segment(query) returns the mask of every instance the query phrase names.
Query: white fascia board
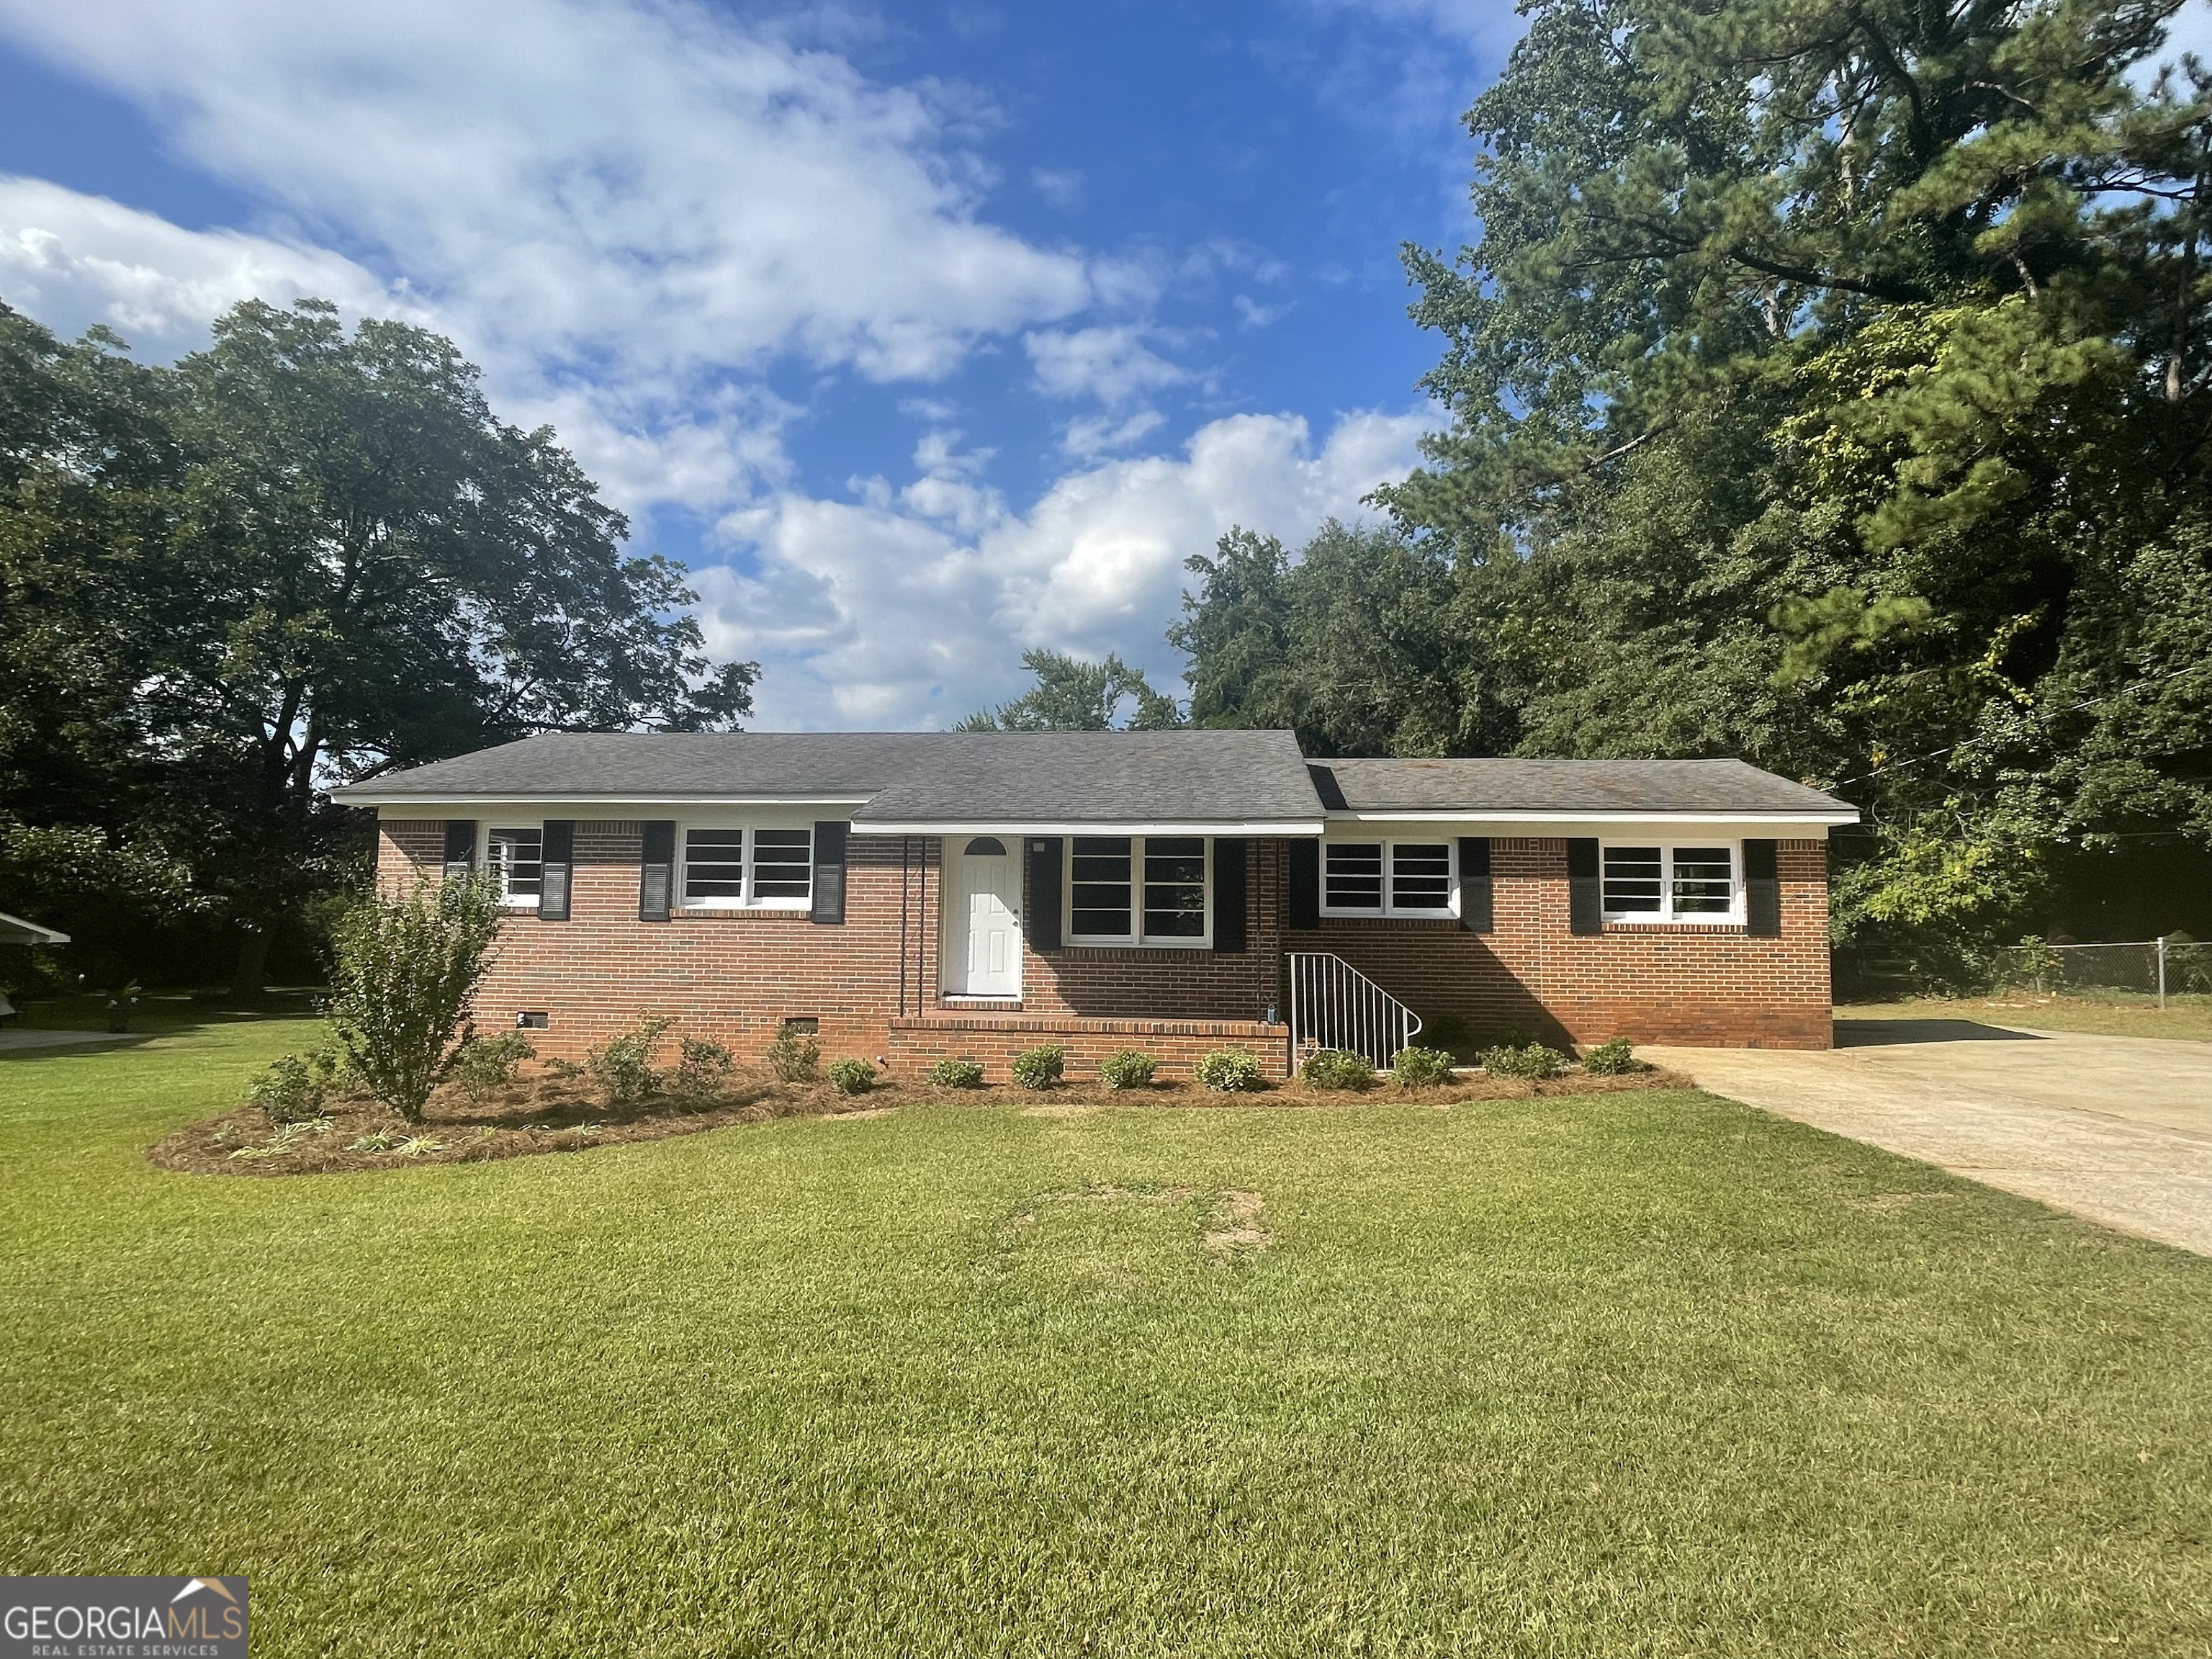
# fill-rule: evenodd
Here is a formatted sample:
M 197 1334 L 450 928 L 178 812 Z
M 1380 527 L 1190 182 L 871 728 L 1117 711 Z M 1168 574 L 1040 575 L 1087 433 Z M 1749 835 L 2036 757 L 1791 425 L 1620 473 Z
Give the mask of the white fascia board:
M 925 836 L 979 835 L 1054 837 L 1085 836 L 1176 836 L 1226 837 L 1258 836 L 1315 837 L 1322 835 L 1325 826 L 1320 820 L 1178 823 L 1152 821 L 1099 823 L 1016 822 L 971 819 L 968 820 L 854 821 L 853 833 L 866 836 L 921 835 Z
M 5 913 L 0 913 L 0 943 L 33 945 L 56 946 L 70 943 L 72 939 L 68 933 Z
M 1330 811 L 1328 815 L 1329 823 L 1426 823 L 1503 824 L 1518 827 L 1575 825 L 1673 827 L 1700 825 L 1770 826 L 1782 830 L 1856 824 L 1862 817 L 1854 809 L 1838 811 L 1777 813 L 1706 811 L 1691 812 L 1597 811 L 1573 813 L 1529 811 Z
M 448 795 L 435 797 L 380 794 L 369 789 L 337 792 L 331 799 L 343 805 L 380 808 L 380 817 L 439 817 L 448 808 L 496 808 L 548 817 L 610 821 L 640 816 L 639 808 L 670 808 L 788 806 L 858 807 L 872 797 L 866 795 L 704 795 L 632 796 L 583 799 L 502 795 Z

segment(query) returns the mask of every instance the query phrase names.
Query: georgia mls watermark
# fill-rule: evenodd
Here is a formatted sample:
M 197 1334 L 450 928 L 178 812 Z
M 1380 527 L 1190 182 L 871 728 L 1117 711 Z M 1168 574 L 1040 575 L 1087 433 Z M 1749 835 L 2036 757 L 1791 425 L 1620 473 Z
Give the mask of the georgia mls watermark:
M 247 1650 L 247 1580 L 237 1576 L 222 1577 L 0 1577 L 0 1659 L 246 1659 Z

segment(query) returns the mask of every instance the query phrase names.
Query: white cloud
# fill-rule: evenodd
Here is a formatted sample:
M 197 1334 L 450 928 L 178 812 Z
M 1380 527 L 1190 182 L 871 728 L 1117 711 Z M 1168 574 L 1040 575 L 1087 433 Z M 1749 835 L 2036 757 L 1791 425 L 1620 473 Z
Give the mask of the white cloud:
M 1182 562 L 1237 524 L 1297 541 L 1328 516 L 1359 517 L 1362 495 L 1409 468 L 1427 416 L 1358 413 L 1343 416 L 1318 448 L 1302 418 L 1240 415 L 1202 427 L 1181 455 L 1115 460 L 1060 479 L 1025 514 L 1011 513 L 994 496 L 962 502 L 966 518 L 933 512 L 931 489 L 974 488 L 953 478 L 925 478 L 895 495 L 884 486 L 848 503 L 786 495 L 730 515 L 722 532 L 756 552 L 757 575 L 725 568 L 700 573 L 708 637 L 718 651 L 763 659 L 768 667 L 760 699 L 763 726 L 861 726 L 877 723 L 945 725 L 1019 690 L 1019 650 L 1042 644 L 1094 656 L 1115 648 L 1171 686 L 1182 666 L 1160 635 L 1188 578 Z
M 2159 65 L 2178 63 L 2184 54 L 2193 53 L 2209 65 L 2212 65 L 2212 0 L 2188 0 L 2166 24 L 2166 46 L 2130 77 L 2147 88 L 2155 78 Z M 2185 89 L 2186 83 L 2177 77 L 2177 88 Z
M 666 502 L 714 513 L 788 477 L 781 430 L 796 411 L 763 388 L 762 371 L 781 356 L 878 380 L 928 379 L 951 370 L 980 341 L 1073 314 L 1132 281 L 1111 264 L 1037 246 L 975 218 L 981 178 L 952 136 L 975 112 L 943 106 L 933 93 L 872 84 L 836 56 L 769 32 L 748 34 L 680 0 L 641 7 L 580 0 L 406 0 L 368 10 L 258 0 L 113 0 L 57 8 L 30 0 L 0 0 L 0 32 L 144 106 L 185 156 L 271 205 L 265 234 L 187 231 L 150 215 L 31 180 L 0 184 L 0 293 L 64 331 L 106 320 L 155 358 L 203 344 L 207 319 L 240 296 L 314 294 L 438 326 L 483 365 L 504 415 L 527 423 L 550 420 L 613 501 L 635 511 Z
M 1079 169 L 1031 168 L 1030 179 L 1032 188 L 1049 206 L 1068 211 L 1082 204 L 1086 187 L 1085 175 Z
M 0 292 L 12 306 L 68 337 L 104 323 L 125 337 L 142 356 L 164 361 L 206 344 L 210 319 L 241 299 L 258 296 L 283 305 L 304 295 L 332 299 L 350 311 L 422 318 L 424 307 L 350 260 L 324 250 L 233 231 L 192 232 L 148 213 L 35 179 L 0 175 Z
M 593 365 L 611 356 L 640 370 L 755 363 L 781 350 L 883 378 L 933 376 L 951 368 L 976 337 L 1073 313 L 1092 298 L 1085 263 L 976 221 L 976 178 L 945 133 L 952 115 L 923 92 L 872 84 L 834 54 L 738 30 L 684 3 L 632 7 L 585 0 L 401 0 L 372 8 L 292 5 L 284 0 L 109 0 L 95 4 L 0 0 L 8 32 L 70 68 L 158 110 L 175 143 L 195 161 L 340 234 L 368 262 L 397 268 L 471 325 L 477 349 Z
M 440 328 L 482 363 L 503 416 L 554 425 L 614 502 L 635 511 L 675 504 L 711 519 L 744 566 L 696 571 L 714 647 L 765 661 L 762 725 L 941 726 L 1015 690 L 1022 646 L 1121 652 L 1171 684 L 1178 670 L 1160 637 L 1183 582 L 1182 560 L 1237 523 L 1297 538 L 1412 463 L 1420 416 L 1347 415 L 1316 445 L 1303 420 L 1277 414 L 1215 420 L 1172 457 L 1128 455 L 1164 424 L 1152 396 L 1204 380 L 1165 355 L 1184 341 L 1139 319 L 1163 292 L 1232 273 L 1254 286 L 1282 277 L 1261 251 L 1206 244 L 1188 270 L 1164 251 L 1119 260 L 1033 243 L 979 218 L 987 175 L 963 144 L 992 111 L 957 106 L 945 88 L 875 84 L 798 25 L 738 24 L 690 0 L 400 0 L 369 9 L 248 0 L 0 1 L 0 34 L 135 102 L 176 153 L 264 205 L 248 228 L 191 231 L 137 210 L 33 180 L 0 179 L 0 295 L 64 331 L 105 320 L 155 358 L 201 344 L 208 319 L 239 297 L 315 295 Z M 858 479 L 848 501 L 811 500 L 797 485 L 783 433 L 808 411 L 769 389 L 769 366 L 793 361 L 835 377 L 927 382 L 1018 336 L 1041 390 L 1093 404 L 1060 433 L 1078 468 L 1018 511 L 987 480 L 990 450 L 969 447 L 940 390 L 915 386 L 900 404 L 922 424 L 909 480 Z M 1081 177 L 1038 172 L 1031 187 L 1073 201 Z
M 1156 355 L 1144 342 L 1145 329 L 1134 325 L 1096 326 L 1075 331 L 1036 331 L 1023 337 L 1040 388 L 1050 395 L 1065 398 L 1091 397 L 1109 405 L 1123 404 L 1142 395 L 1181 383 L 1189 378 L 1186 371 Z
M 1286 305 L 1263 306 L 1253 301 L 1248 295 L 1239 293 L 1233 296 L 1232 304 L 1239 317 L 1241 327 L 1248 331 L 1255 331 L 1267 327 L 1280 318 L 1289 308 Z
M 1120 420 L 1111 416 L 1082 416 L 1071 421 L 1062 434 L 1063 452 L 1079 459 L 1089 459 L 1130 447 L 1164 424 L 1165 418 L 1158 410 L 1147 409 Z

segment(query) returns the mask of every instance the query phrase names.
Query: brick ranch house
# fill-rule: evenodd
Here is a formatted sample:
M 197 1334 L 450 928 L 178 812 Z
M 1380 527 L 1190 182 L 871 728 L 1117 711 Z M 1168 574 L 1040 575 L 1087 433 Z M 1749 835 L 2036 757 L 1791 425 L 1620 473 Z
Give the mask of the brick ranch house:
M 1520 1029 L 1550 1039 L 1825 1048 L 1831 1042 L 1826 836 L 1858 816 L 1847 804 L 1736 761 L 1308 760 L 1285 731 L 1167 732 L 610 734 L 543 736 L 373 780 L 336 795 L 380 813 L 380 878 L 388 890 L 472 869 L 495 881 L 512 910 L 477 1018 L 541 1030 L 540 1052 L 568 1055 L 653 1014 L 756 1055 L 788 1021 L 818 1031 L 825 1054 L 855 1054 L 906 1069 L 950 1056 L 978 1058 L 997 1076 L 1022 1048 L 1060 1042 L 1078 1077 L 1113 1050 L 1139 1047 L 1178 1072 L 1212 1047 L 1245 1047 L 1281 1077 L 1303 1047 L 1357 1046 L 1378 1057 L 1450 1015 L 1482 1037 Z

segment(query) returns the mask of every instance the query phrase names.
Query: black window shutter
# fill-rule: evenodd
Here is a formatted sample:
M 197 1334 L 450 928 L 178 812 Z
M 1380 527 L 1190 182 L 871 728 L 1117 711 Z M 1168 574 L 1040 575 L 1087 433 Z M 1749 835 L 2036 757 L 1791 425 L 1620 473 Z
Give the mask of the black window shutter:
M 842 925 L 845 921 L 847 842 L 850 823 L 842 821 L 817 821 L 812 827 L 812 897 L 810 920 L 817 925 Z
M 646 821 L 642 825 L 639 919 L 643 921 L 666 922 L 671 919 L 673 866 L 675 860 L 676 824 L 672 821 Z
M 1489 837 L 1462 837 L 1459 841 L 1459 870 L 1461 893 L 1461 922 L 1464 930 L 1482 933 L 1494 930 L 1494 911 L 1492 870 L 1492 844 Z
M 1571 838 L 1567 842 L 1569 872 L 1571 933 L 1577 935 L 1595 935 L 1602 933 L 1602 900 L 1601 872 L 1600 842 L 1595 838 Z
M 1751 937 L 1778 938 L 1782 934 L 1776 840 L 1755 839 L 1742 842 L 1747 904 L 1747 934 Z
M 1321 847 L 1317 841 L 1297 840 L 1288 842 L 1288 869 L 1287 927 L 1292 930 L 1312 931 L 1320 927 Z
M 570 896 L 574 821 L 547 820 L 543 826 L 541 897 L 537 914 L 540 921 L 565 921 L 570 920 Z
M 1216 839 L 1213 850 L 1213 951 L 1224 953 L 1244 953 L 1247 950 L 1248 841 L 1241 838 Z
M 444 873 L 447 880 L 465 879 L 471 874 L 474 866 L 477 824 L 476 820 L 448 820 L 445 821 Z
M 1056 838 L 1027 840 L 1027 911 L 1023 922 L 1030 947 L 1042 951 L 1060 949 L 1062 943 L 1061 891 L 1062 842 Z

